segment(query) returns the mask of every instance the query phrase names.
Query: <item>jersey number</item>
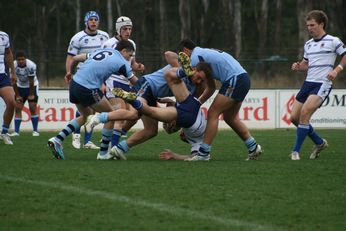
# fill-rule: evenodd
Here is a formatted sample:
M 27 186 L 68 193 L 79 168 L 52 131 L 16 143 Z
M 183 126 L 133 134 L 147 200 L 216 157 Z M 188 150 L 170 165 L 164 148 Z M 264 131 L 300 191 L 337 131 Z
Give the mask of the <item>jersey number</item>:
M 113 53 L 109 51 L 102 51 L 98 53 L 93 56 L 93 59 L 97 61 L 103 60 L 106 56 L 111 56 Z

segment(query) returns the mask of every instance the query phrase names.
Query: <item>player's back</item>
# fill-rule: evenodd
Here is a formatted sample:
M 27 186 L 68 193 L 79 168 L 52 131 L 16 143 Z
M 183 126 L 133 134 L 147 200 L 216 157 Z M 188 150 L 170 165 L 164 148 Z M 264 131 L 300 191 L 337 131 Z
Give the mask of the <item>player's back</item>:
M 199 62 L 205 62 L 211 65 L 213 78 L 214 78 L 222 82 L 226 82 L 232 78 L 241 74 L 246 73 L 245 69 L 241 66 L 239 62 L 236 60 L 229 54 L 223 51 L 218 50 L 214 49 L 195 47 L 191 55 L 191 64 L 194 68 Z
M 127 76 L 131 76 L 132 72 L 131 68 L 127 60 L 121 55 L 119 51 L 112 49 L 99 49 L 89 55 L 88 59 L 84 63 L 79 69 L 73 78 L 74 81 L 83 86 L 87 88 L 92 89 L 100 88 L 105 81 L 111 74 L 115 74 Z

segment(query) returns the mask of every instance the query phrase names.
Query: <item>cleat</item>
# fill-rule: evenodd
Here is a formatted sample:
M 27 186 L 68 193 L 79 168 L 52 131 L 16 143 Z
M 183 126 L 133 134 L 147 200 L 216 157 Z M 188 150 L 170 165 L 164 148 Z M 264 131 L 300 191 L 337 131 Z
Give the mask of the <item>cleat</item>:
M 310 156 L 310 159 L 315 159 L 319 157 L 320 156 L 320 152 L 326 148 L 328 147 L 328 143 L 327 140 L 323 139 L 323 143 L 320 145 L 315 145 L 313 149 L 313 151 Z
M 128 92 L 123 90 L 124 89 L 118 88 L 113 88 L 112 91 L 113 95 L 123 99 L 127 101 L 133 101 L 137 99 L 137 97 L 136 93 L 132 92 Z
M 83 148 L 88 149 L 90 149 L 97 150 L 101 148 L 99 147 L 92 142 L 90 141 L 87 142 L 87 143 L 83 145 Z
M 64 156 L 63 149 L 62 145 L 58 142 L 56 141 L 55 137 L 53 137 L 49 139 L 47 146 L 51 149 L 52 153 L 56 159 L 60 159 L 64 160 L 65 159 Z
M 300 160 L 299 153 L 295 151 L 294 151 L 290 154 L 291 160 Z
M 179 62 L 183 70 L 188 77 L 190 77 L 194 75 L 195 71 L 192 69 L 189 56 L 183 52 L 179 52 L 178 59 Z
M 258 144 L 257 144 L 256 148 L 252 153 L 251 151 L 248 155 L 248 158 L 246 159 L 247 161 L 250 160 L 257 160 L 259 156 L 263 153 L 261 146 Z
M 122 150 L 118 147 L 115 144 L 115 146 L 111 148 L 110 153 L 115 159 L 122 160 L 127 160 L 127 159 L 123 150 Z
M 117 160 L 113 158 L 115 157 L 113 156 L 108 152 L 106 154 L 102 155 L 99 153 L 98 152 L 97 159 L 98 160 Z
M 80 134 L 74 133 L 72 135 L 72 146 L 77 149 L 80 149 L 81 147 L 80 138 Z
M 20 134 L 16 132 L 15 132 L 8 134 L 10 137 L 20 136 Z
M 89 115 L 87 118 L 87 120 L 85 124 L 84 123 L 85 130 L 88 134 L 89 133 L 93 130 L 93 128 L 99 124 L 100 124 L 100 120 L 99 120 L 97 115 Z
M 210 159 L 210 155 L 205 156 L 197 155 L 199 154 L 195 155 L 191 157 L 184 160 L 185 161 L 209 161 Z
M 8 133 L 4 134 L 1 134 L 1 139 L 3 140 L 4 144 L 9 145 L 13 145 L 13 143 Z
M 36 136 L 34 137 L 40 136 L 40 133 L 36 131 L 33 131 L 32 134 L 32 136 Z

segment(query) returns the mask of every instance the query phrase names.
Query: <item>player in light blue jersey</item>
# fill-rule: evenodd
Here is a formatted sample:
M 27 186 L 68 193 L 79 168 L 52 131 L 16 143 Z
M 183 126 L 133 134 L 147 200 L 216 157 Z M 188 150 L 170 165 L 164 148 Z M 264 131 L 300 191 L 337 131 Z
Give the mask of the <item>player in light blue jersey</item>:
M 35 136 L 39 136 L 38 129 L 39 116 L 37 110 L 38 94 L 39 84 L 38 79 L 36 73 L 36 64 L 28 58 L 27 60 L 25 53 L 22 51 L 18 51 L 16 54 L 16 59 L 14 63 L 14 67 L 16 71 L 17 77 L 17 83 L 14 87 L 15 91 L 19 93 L 19 95 L 16 95 L 16 105 L 14 123 L 14 132 L 9 135 L 12 136 L 19 136 L 20 132 L 20 127 L 22 120 L 22 112 L 25 102 L 28 101 L 28 103 L 33 130 L 32 135 Z
M 113 110 L 113 108 L 100 89 L 105 80 L 112 74 L 122 74 L 125 76 L 129 76 L 133 74 L 128 61 L 131 57 L 134 51 L 133 45 L 127 41 L 122 41 L 117 45 L 117 50 L 111 49 L 99 49 L 89 55 L 83 54 L 74 57 L 74 61 L 82 61 L 86 60 L 82 66 L 77 71 L 74 77 L 70 82 L 69 93 L 70 102 L 75 104 L 82 115 L 72 120 L 68 124 L 59 134 L 48 141 L 48 145 L 56 159 L 65 159 L 62 147 L 62 143 L 66 137 L 79 128 L 86 122 L 86 118 L 94 112 L 109 112 Z M 113 158 L 107 151 L 113 130 L 114 122 L 111 121 L 104 124 L 102 131 L 102 139 L 97 159 L 102 160 Z M 138 117 L 137 111 L 133 110 L 132 111 L 120 109 L 111 115 L 113 116 L 109 120 L 121 120 L 125 119 L 132 120 Z
M 214 91 L 210 91 L 208 97 L 200 98 L 204 101 L 201 101 L 192 95 L 184 81 L 177 77 L 177 67 L 174 68 L 171 68 L 162 73 L 162 69 L 155 73 L 154 77 L 161 78 L 156 74 L 161 73 L 164 75 L 165 83 L 160 85 L 164 88 L 169 87 L 171 91 L 161 91 L 175 96 L 176 102 L 170 101 L 159 101 L 162 103 L 170 103 L 171 106 L 161 108 L 156 106 L 157 100 L 154 95 L 159 95 L 158 91 L 150 91 L 150 86 L 142 89 L 147 93 L 137 97 L 133 92 L 134 97 L 129 97 L 129 93 L 124 92 L 121 88 L 116 89 L 115 94 L 126 99 L 142 114 L 148 119 L 152 119 L 156 130 L 149 133 L 151 127 L 148 126 L 148 123 L 143 120 L 144 124 L 144 129 L 132 135 L 126 141 L 122 141 L 111 149 L 110 153 L 118 159 L 126 159 L 125 153 L 127 153 L 131 147 L 138 144 L 139 138 L 141 142 L 146 141 L 145 137 L 152 137 L 151 134 L 157 134 L 157 128 L 158 120 L 167 123 L 174 123 L 177 127 L 185 129 L 187 135 L 191 141 L 201 140 L 204 132 L 203 121 L 204 117 L 199 107 L 212 95 Z M 211 69 L 209 65 L 205 63 L 200 63 L 197 68 L 196 74 L 189 80 L 195 85 L 194 87 L 200 95 L 207 87 L 215 89 L 215 84 L 212 78 L 208 78 L 211 72 Z M 88 118 L 89 126 L 94 126 L 101 122 L 107 122 L 108 113 L 102 113 L 99 115 L 94 115 Z M 149 104 L 153 105 L 155 106 L 149 106 Z M 149 100 L 143 100 L 145 98 Z
M 109 35 L 104 31 L 98 29 L 100 21 L 100 17 L 97 12 L 93 11 L 89 11 L 85 14 L 84 19 L 85 29 L 81 31 L 76 34 L 71 38 L 67 52 L 66 63 L 65 65 L 66 69 L 66 73 L 65 78 L 66 82 L 69 82 L 71 75 L 71 66 L 73 59 L 73 57 L 79 54 L 83 54 L 90 53 L 98 49 L 102 48 L 103 44 L 109 39 Z M 91 141 L 92 137 L 92 132 L 84 134 L 84 143 L 82 147 L 92 149 L 100 149 Z M 80 131 L 78 130 L 73 133 L 72 140 L 72 146 L 77 149 L 81 148 L 80 137 Z M 76 113 L 76 117 L 80 116 L 78 110 Z M 82 62 L 78 65 L 81 66 Z
M 315 131 L 310 123 L 310 119 L 315 112 L 322 104 L 329 94 L 332 88 L 332 82 L 343 69 L 346 65 L 346 47 L 339 38 L 326 34 L 326 29 L 328 21 L 327 15 L 323 11 L 317 10 L 313 10 L 308 13 L 306 19 L 306 23 L 308 31 L 312 38 L 304 44 L 304 56 L 302 61 L 293 63 L 291 69 L 294 71 L 307 71 L 307 77 L 296 97 L 292 107 L 291 118 L 292 123 L 297 126 L 296 137 L 296 141 L 290 156 L 292 160 L 300 160 L 300 149 L 306 137 L 311 138 L 315 145 L 309 159 L 315 159 L 319 157 L 322 150 L 326 148 L 328 144 L 326 140 L 321 138 Z M 334 66 L 337 55 L 342 56 L 340 63 L 335 68 Z
M 244 142 L 248 150 L 248 156 L 247 160 L 257 159 L 262 152 L 261 147 L 251 135 L 247 127 L 237 116 L 241 107 L 242 103 L 250 88 L 250 79 L 247 73 L 241 65 L 230 55 L 225 52 L 217 50 L 197 47 L 195 43 L 189 39 L 185 39 L 180 42 L 179 46 L 182 52 L 180 56 L 186 55 L 190 57 L 192 68 L 195 68 L 198 63 L 205 62 L 211 66 L 212 70 L 212 77 L 221 82 L 222 86 L 208 111 L 207 126 L 203 142 L 200 147 L 198 154 L 188 160 L 192 161 L 209 160 L 209 155 L 211 151 L 211 145 L 217 133 L 219 117 L 222 113 L 224 116 L 224 120 L 238 135 Z M 186 63 L 183 63 L 182 67 L 186 70 Z
M 7 33 L 0 31 L 0 96 L 4 101 L 6 105 L 6 108 L 4 112 L 3 119 L 2 129 L 0 137 L 3 140 L 4 144 L 13 145 L 13 143 L 8 133 L 9 127 L 13 117 L 15 106 L 15 93 L 13 89 L 12 85 L 16 84 L 17 79 L 13 59 L 13 55 L 11 50 L 9 37 Z M 11 72 L 11 78 L 7 75 L 6 70 L 5 64 L 10 68 Z
M 157 103 L 159 102 L 160 98 L 173 96 L 173 93 L 165 77 L 165 73 L 173 69 L 171 67 L 179 67 L 178 59 L 177 58 L 177 54 L 173 52 L 167 51 L 165 54 L 166 61 L 170 64 L 166 66 L 157 71 L 147 75 L 142 76 L 142 78 L 138 81 L 134 87 L 137 91 L 137 98 L 143 105 L 153 107 L 157 107 Z M 153 118 L 153 117 L 147 114 L 143 114 L 141 118 L 144 128 L 135 132 L 128 139 L 121 141 L 118 145 L 114 146 L 112 150 L 119 148 L 120 158 L 125 157 L 124 154 L 128 152 L 130 148 L 134 146 L 144 142 L 156 136 L 158 132 L 158 122 L 157 117 Z M 183 80 L 186 87 L 191 94 L 199 94 L 199 101 L 204 102 L 212 95 L 214 91 L 213 87 L 213 83 L 207 84 L 203 83 L 203 87 L 208 90 L 202 91 L 196 88 L 195 84 L 192 79 L 184 78 Z

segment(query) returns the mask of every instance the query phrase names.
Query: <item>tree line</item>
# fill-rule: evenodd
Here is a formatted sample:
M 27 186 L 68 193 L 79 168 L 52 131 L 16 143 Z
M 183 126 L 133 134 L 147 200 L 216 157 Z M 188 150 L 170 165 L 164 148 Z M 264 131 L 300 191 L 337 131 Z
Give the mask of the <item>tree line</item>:
M 302 58 L 302 49 L 305 41 L 309 38 L 305 24 L 305 14 L 312 9 L 320 9 L 326 12 L 329 18 L 329 24 L 327 30 L 330 34 L 337 36 L 345 42 L 346 38 L 346 28 L 344 24 L 346 20 L 346 1 L 340 0 L 295 0 L 177 0 L 173 1 L 163 0 L 73 0 L 14 0 L 10 1 L 1 1 L 0 30 L 7 32 L 10 36 L 13 50 L 24 50 L 29 58 L 35 61 L 38 65 L 41 83 L 46 86 L 52 86 L 55 78 L 62 78 L 65 73 L 65 61 L 68 43 L 73 35 L 84 28 L 83 19 L 85 12 L 93 9 L 101 15 L 100 29 L 107 31 L 112 37 L 115 30 L 114 26 L 116 18 L 122 15 L 130 17 L 134 23 L 132 38 L 137 44 L 137 59 L 146 65 L 147 74 L 165 65 L 162 53 L 166 50 L 175 50 L 179 41 L 183 38 L 189 37 L 202 47 L 211 47 L 227 51 L 237 58 L 257 81 L 255 87 L 295 87 L 303 80 L 300 78 L 282 83 L 280 79 L 288 75 L 292 76 L 299 75 L 289 72 L 291 62 Z M 337 87 L 346 87 L 346 81 L 338 80 Z

